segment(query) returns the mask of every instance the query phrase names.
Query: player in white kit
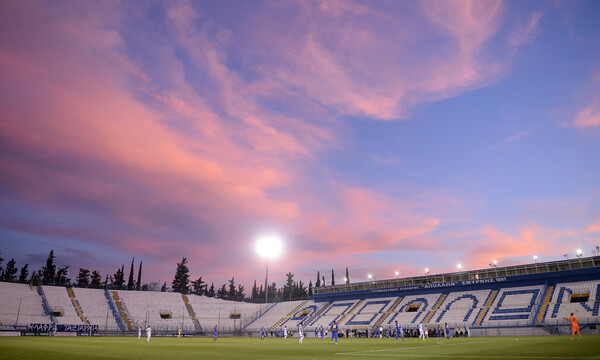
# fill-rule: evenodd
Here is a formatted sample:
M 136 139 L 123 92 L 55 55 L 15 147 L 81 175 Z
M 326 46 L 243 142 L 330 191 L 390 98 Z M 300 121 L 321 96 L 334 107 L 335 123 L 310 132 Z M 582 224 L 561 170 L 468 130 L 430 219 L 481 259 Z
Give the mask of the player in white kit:
M 139 341 L 141 337 L 142 329 L 140 325 L 138 325 L 138 339 Z
M 288 339 L 287 338 L 288 333 L 287 332 L 287 328 L 288 327 L 284 326 L 284 330 L 283 332 L 284 336 L 284 340 Z
M 421 323 L 420 322 L 418 326 L 419 332 L 419 338 L 423 338 L 421 339 L 425 340 L 425 335 L 423 327 L 423 324 Z
M 148 326 L 146 330 L 147 334 L 147 341 L 148 343 L 151 337 L 152 330 L 150 326 Z
M 303 332 L 303 327 L 302 322 L 300 322 L 298 330 L 300 338 L 299 341 L 300 344 L 304 343 L 303 342 L 304 335 Z

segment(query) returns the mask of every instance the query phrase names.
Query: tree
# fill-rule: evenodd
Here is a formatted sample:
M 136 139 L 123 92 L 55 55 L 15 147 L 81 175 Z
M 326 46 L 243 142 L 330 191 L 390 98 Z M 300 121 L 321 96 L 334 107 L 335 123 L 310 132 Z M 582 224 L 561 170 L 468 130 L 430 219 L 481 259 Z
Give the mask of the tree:
M 30 286 L 38 286 L 40 283 L 42 276 L 42 270 L 38 270 L 33 272 L 30 278 L 29 283 Z
M 324 274 L 322 277 L 322 285 L 320 286 L 325 286 L 326 284 Z
M 144 261 L 140 261 L 140 263 L 138 273 L 137 286 L 136 290 L 139 291 L 141 290 L 141 282 L 142 266 L 142 262 Z
M 348 267 L 346 267 L 346 279 L 345 283 L 348 284 L 350 284 L 349 274 L 348 269 Z
M 312 280 L 310 280 L 309 283 L 308 292 L 308 296 L 312 296 L 313 292 L 312 287 L 313 289 Z
M 257 292 L 257 302 L 261 302 L 265 297 L 265 294 L 261 283 L 259 290 Z
M 22 283 L 27 283 L 27 279 L 29 271 L 28 270 L 28 264 L 25 264 L 21 269 L 19 278 L 19 282 Z
M 293 279 L 294 275 L 290 272 L 286 273 L 287 279 L 286 283 L 283 288 L 282 293 L 282 294 L 284 301 L 287 300 L 291 301 L 292 300 L 292 296 L 295 296 L 293 287 L 294 285 Z
M 42 282 L 45 284 L 54 284 L 55 282 L 56 270 L 56 266 L 54 263 L 55 256 L 54 254 L 54 250 L 51 250 L 48 257 L 46 262 L 46 266 L 43 267 L 43 271 Z
M 226 288 L 226 284 L 223 284 L 221 288 L 217 291 L 217 298 L 221 299 L 225 299 L 227 292 Z
M 227 294 L 230 299 L 235 299 L 236 295 L 236 289 L 234 281 L 234 277 L 233 276 L 231 280 L 229 280 L 229 290 Z
M 15 259 L 11 259 L 6 265 L 6 270 L 5 268 L 4 273 L 3 280 L 13 282 L 17 280 L 16 273 L 17 275 L 18 269 L 15 265 L 16 265 Z
M 90 287 L 95 288 L 100 288 L 102 284 L 101 283 L 101 276 L 99 272 L 97 271 L 93 271 L 91 276 Z
M 206 283 L 202 280 L 202 276 L 201 275 L 198 279 L 192 282 L 192 287 L 195 295 L 202 295 L 205 291 L 206 287 Z
M 84 268 L 79 268 L 79 273 L 77 277 L 77 286 L 80 287 L 88 287 L 90 282 L 89 275 L 90 277 L 90 272 L 89 270 Z
M 211 283 L 211 286 L 207 293 L 207 296 L 210 297 L 215 297 L 215 292 L 214 283 Z
M 158 282 L 154 281 L 155 282 L 151 282 L 148 284 L 144 284 L 140 287 L 141 291 L 162 291 L 161 286 L 162 285 Z M 165 292 L 166 290 L 166 282 L 165 285 Z
M 244 291 L 245 289 L 243 285 L 239 284 L 238 283 L 237 293 L 236 291 L 236 296 L 238 301 L 243 301 L 245 297 Z
M 181 263 L 177 263 L 177 267 L 176 272 L 174 279 L 172 283 L 172 287 L 174 292 L 179 292 L 183 294 L 187 294 L 189 290 L 189 270 L 187 266 L 187 261 L 186 257 L 183 257 Z
M 123 263 L 122 268 L 118 269 L 114 276 L 112 283 L 116 288 L 123 288 L 124 284 L 124 265 Z
M 257 287 L 256 280 L 254 280 L 254 284 L 252 290 L 252 301 L 255 302 L 258 296 L 258 291 Z
M 167 287 L 166 282 L 164 282 L 161 288 L 161 292 L 167 292 Z
M 273 282 L 268 288 L 268 297 L 272 299 L 276 299 L 278 297 L 277 294 L 277 287 L 275 282 Z
M 134 258 L 132 258 L 132 260 L 130 269 L 129 278 L 128 276 L 127 290 L 133 290 L 135 289 L 134 274 Z
M 317 275 L 317 279 L 315 285 L 316 287 L 320 287 L 321 285 L 321 281 L 320 272 L 318 271 Z
M 58 269 L 56 273 L 57 279 L 57 284 L 60 285 L 66 285 L 70 283 L 70 279 L 67 277 L 69 270 L 70 267 L 71 266 L 67 265 L 63 267 Z
M 335 285 L 335 283 L 334 270 L 332 269 L 331 285 L 333 285 L 331 286 Z
M 294 296 L 298 298 L 304 298 L 307 296 L 308 292 L 306 287 L 302 281 L 300 280 L 296 285 L 295 287 L 296 289 L 295 295 Z
M 0 259 L 0 266 L 4 260 L 1 256 Z M 1 265 L 0 268 L 0 273 L 2 273 L 3 269 Z M 1 251 L 0 253 L 1 255 Z

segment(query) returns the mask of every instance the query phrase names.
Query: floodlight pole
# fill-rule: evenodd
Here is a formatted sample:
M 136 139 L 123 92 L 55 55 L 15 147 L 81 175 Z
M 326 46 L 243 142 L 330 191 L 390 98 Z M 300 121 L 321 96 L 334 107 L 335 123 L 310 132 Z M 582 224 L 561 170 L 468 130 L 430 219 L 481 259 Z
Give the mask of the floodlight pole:
M 268 256 L 266 256 L 266 269 L 265 286 L 265 304 L 267 304 L 268 300 Z

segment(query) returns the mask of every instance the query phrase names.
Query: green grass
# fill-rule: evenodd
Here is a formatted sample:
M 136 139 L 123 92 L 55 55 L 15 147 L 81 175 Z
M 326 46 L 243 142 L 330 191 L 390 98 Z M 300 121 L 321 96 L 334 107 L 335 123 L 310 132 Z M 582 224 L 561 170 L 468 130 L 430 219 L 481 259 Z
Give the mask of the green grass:
M 593 335 L 571 341 L 569 336 L 522 337 L 500 337 L 445 339 L 430 338 L 425 341 L 414 339 L 408 339 L 404 342 L 387 339 L 342 339 L 337 346 L 326 340 L 317 340 L 313 338 L 305 338 L 303 346 L 299 344 L 296 338 L 285 340 L 279 338 L 262 340 L 255 338 L 220 338 L 217 343 L 212 343 L 210 338 L 152 338 L 149 343 L 136 337 L 102 337 L 90 338 L 84 337 L 70 338 L 48 337 L 18 337 L 12 338 L 0 337 L 0 359 L 26 359 L 30 360 L 41 359 L 83 359 L 87 360 L 104 359 L 138 359 L 142 360 L 167 359 L 185 360 L 190 359 L 335 359 L 471 359 L 600 359 L 600 335 Z

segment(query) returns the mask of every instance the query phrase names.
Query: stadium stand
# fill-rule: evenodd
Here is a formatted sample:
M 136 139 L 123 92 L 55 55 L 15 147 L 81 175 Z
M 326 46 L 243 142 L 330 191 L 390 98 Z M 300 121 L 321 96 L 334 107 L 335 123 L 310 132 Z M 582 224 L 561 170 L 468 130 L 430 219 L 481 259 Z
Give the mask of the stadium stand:
M 189 302 L 192 307 L 199 322 L 203 328 L 212 330 L 215 324 L 224 332 L 228 332 L 232 333 L 241 331 L 248 318 L 260 311 L 261 307 L 265 307 L 265 305 L 225 300 L 194 295 L 187 295 Z M 187 316 L 189 327 L 194 327 L 191 317 Z
M 73 288 L 73 293 L 80 305 L 83 314 L 90 324 L 99 326 L 99 328 L 105 331 L 115 331 L 119 330 L 118 324 L 109 306 L 108 301 L 102 293 L 102 290 L 97 289 L 79 288 Z
M 252 332 L 259 332 L 263 327 L 268 331 L 275 330 L 280 331 L 285 325 L 290 329 L 295 329 L 301 320 L 302 321 L 313 312 L 316 311 L 316 307 L 307 306 L 305 301 L 290 301 L 288 302 L 281 302 L 277 303 L 253 322 L 245 327 L 245 330 Z M 304 316 L 302 314 L 306 312 Z
M 51 320 L 43 308 L 41 295 L 37 291 L 36 287 L 31 287 L 27 284 L 21 284 L 5 282 L 0 282 L 0 323 L 3 325 L 26 325 L 31 323 L 50 324 Z
M 55 318 L 57 324 L 67 324 L 71 325 L 86 324 L 78 314 L 68 293 L 68 288 L 61 286 L 50 286 L 42 285 L 43 289 L 51 311 Z
M 126 323 L 131 326 L 131 330 L 137 330 L 137 326 L 141 326 L 144 330 L 149 324 L 154 329 L 167 331 L 187 327 L 192 329 L 193 323 L 188 314 L 189 323 L 185 323 L 185 315 L 188 313 L 180 293 L 139 292 L 135 291 L 120 290 L 112 292 L 117 294 L 118 304 Z

